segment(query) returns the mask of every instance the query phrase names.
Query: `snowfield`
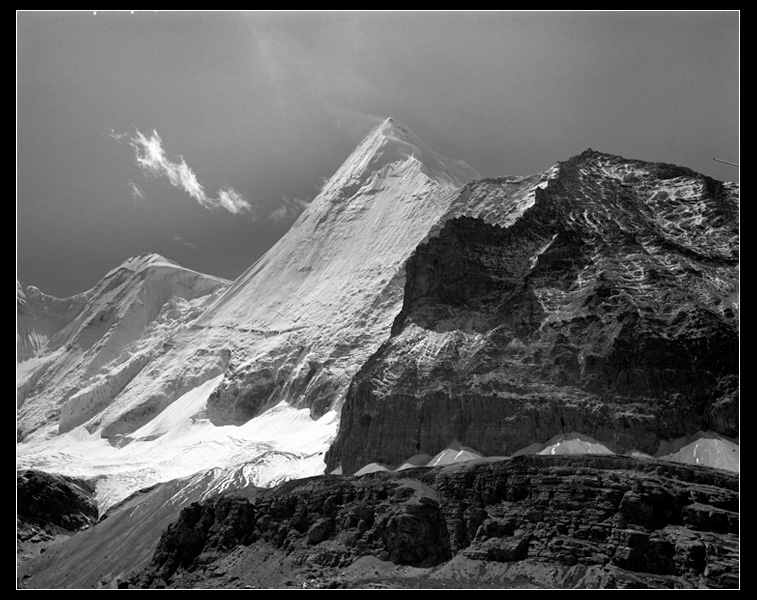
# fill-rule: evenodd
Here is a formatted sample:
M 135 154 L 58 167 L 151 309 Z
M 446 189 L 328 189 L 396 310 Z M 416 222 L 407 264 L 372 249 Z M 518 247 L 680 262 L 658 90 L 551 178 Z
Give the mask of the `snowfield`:
M 242 426 L 214 426 L 204 415 L 207 398 L 224 376 L 218 376 L 184 394 L 152 420 L 129 436 L 118 436 L 109 440 L 80 426 L 64 434 L 52 436 L 47 440 L 19 444 L 17 469 L 34 468 L 95 481 L 97 503 L 101 513 L 138 490 L 160 483 L 214 469 L 218 470 L 210 490 L 218 490 L 228 486 L 229 477 L 244 477 L 244 483 L 264 487 L 279 483 L 285 478 L 310 476 L 324 472 L 323 456 L 336 432 L 337 417 L 335 412 L 330 412 L 317 420 L 311 419 L 308 409 L 295 409 L 283 403 L 270 409 Z

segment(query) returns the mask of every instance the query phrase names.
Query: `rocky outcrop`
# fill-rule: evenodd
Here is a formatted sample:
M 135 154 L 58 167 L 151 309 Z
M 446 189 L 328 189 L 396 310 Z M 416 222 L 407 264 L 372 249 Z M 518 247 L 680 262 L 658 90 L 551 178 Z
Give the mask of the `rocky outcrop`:
M 17 473 L 17 491 L 16 495 L 17 509 L 16 527 L 17 547 L 17 564 L 21 564 L 46 551 L 50 545 L 64 538 L 70 537 L 94 524 L 98 518 L 98 511 L 94 498 L 94 491 L 86 482 L 56 474 L 51 474 L 33 470 L 25 470 Z
M 32 470 L 27 470 L 17 474 L 17 515 L 24 520 L 55 525 L 74 532 L 92 524 L 98 519 L 98 511 L 93 498 L 94 490 L 84 482 L 58 475 Z
M 154 556 L 162 532 L 179 519 L 182 510 L 194 502 L 217 496 L 219 492 L 218 471 L 214 469 L 190 477 L 171 480 L 141 489 L 101 513 L 97 523 L 64 539 L 56 538 L 54 544 L 47 547 L 41 557 L 39 543 L 33 548 L 26 546 L 20 548 L 21 559 L 17 575 L 20 586 L 31 589 L 75 589 L 114 588 L 117 581 L 133 570 L 146 566 Z M 229 469 L 230 478 L 222 478 L 220 490 L 232 485 L 237 494 L 241 494 L 243 489 L 252 497 L 256 493 L 253 485 L 245 485 L 232 475 L 236 470 Z
M 476 181 L 467 186 L 438 234 L 417 248 L 407 264 L 404 302 L 389 339 L 366 363 L 352 381 L 344 407 L 338 438 L 327 458 L 328 467 L 353 472 L 371 462 L 397 465 L 414 454 L 436 454 L 454 440 L 487 455 L 505 455 L 575 430 L 598 439 L 618 454 L 636 450 L 654 455 L 660 442 L 710 429 L 734 438 L 738 433 L 738 189 L 678 167 L 633 161 L 589 151 L 562 164 L 527 197 L 508 179 Z
M 208 553 L 227 551 L 237 545 L 250 542 L 255 518 L 255 512 L 248 500 L 221 498 L 204 505 L 194 503 L 182 510 L 178 520 L 169 527 L 161 538 L 152 561 L 161 566 L 157 576 L 163 578 L 170 577 L 177 569 L 190 567 L 202 552 L 206 558 Z
M 436 468 L 419 468 L 395 473 L 379 472 L 361 477 L 329 476 L 291 482 L 261 493 L 253 502 L 240 498 L 221 498 L 184 509 L 179 519 L 165 531 L 150 565 L 121 585 L 133 587 L 184 587 L 201 583 L 212 575 L 220 583 L 232 560 L 242 562 L 245 554 L 278 553 L 282 560 L 319 569 L 318 584 L 324 587 L 358 586 L 343 579 L 343 574 L 366 557 L 415 569 L 401 571 L 422 578 L 427 588 L 445 585 L 508 587 L 528 583 L 530 587 L 626 587 L 729 588 L 738 586 L 738 476 L 706 468 L 615 456 L 533 456 Z M 477 565 L 470 580 L 449 581 L 452 565 L 463 562 Z M 256 574 L 248 572 L 248 579 L 234 578 L 234 586 L 252 585 Z M 414 583 L 399 579 L 389 585 L 412 587 Z

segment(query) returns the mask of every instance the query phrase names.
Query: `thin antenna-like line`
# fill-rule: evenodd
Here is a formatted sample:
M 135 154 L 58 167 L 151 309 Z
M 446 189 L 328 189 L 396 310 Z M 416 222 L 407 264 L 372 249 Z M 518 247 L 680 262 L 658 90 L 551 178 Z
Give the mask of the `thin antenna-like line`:
M 719 159 L 718 158 L 714 158 L 715 161 L 727 164 L 738 167 L 740 166 L 736 163 Z

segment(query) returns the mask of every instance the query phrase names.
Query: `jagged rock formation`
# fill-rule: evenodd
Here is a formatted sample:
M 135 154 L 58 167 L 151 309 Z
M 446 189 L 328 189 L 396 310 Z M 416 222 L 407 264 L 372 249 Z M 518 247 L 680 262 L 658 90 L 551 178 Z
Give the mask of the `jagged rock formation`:
M 345 405 L 338 437 L 327 458 L 328 467 L 353 472 L 372 461 L 395 465 L 418 452 L 433 455 L 455 440 L 487 455 L 508 455 L 532 443 L 575 430 L 595 438 L 615 452 L 641 451 L 653 455 L 660 442 L 708 430 L 738 437 L 738 186 L 715 181 L 684 168 L 643 162 L 587 151 L 536 179 L 497 179 L 472 182 L 462 191 L 440 229 L 408 260 L 404 302 L 389 339 L 353 379 Z
M 26 470 L 17 473 L 16 503 L 17 507 L 16 529 L 17 543 L 17 561 L 27 560 L 45 551 L 51 543 L 64 537 L 69 537 L 94 524 L 98 518 L 98 511 L 94 496 L 94 490 L 86 482 L 40 471 Z
M 255 555 L 270 553 L 299 567 L 288 573 L 296 586 L 319 573 L 314 583 L 322 587 L 364 587 L 373 574 L 358 574 L 357 564 L 369 557 L 399 566 L 384 584 L 390 587 L 444 587 L 738 587 L 738 476 L 700 467 L 614 456 L 524 456 L 509 460 L 352 477 L 328 476 L 292 482 L 262 493 L 253 501 L 228 496 L 189 506 L 163 534 L 150 565 L 123 582 L 123 586 L 191 587 L 208 585 L 257 586 L 256 574 L 231 568 Z
M 83 482 L 53 474 L 30 470 L 26 470 L 17 475 L 16 501 L 18 517 L 25 520 L 61 527 L 70 531 L 75 531 L 92 525 L 98 518 L 97 507 L 92 497 L 93 491 L 90 486 Z

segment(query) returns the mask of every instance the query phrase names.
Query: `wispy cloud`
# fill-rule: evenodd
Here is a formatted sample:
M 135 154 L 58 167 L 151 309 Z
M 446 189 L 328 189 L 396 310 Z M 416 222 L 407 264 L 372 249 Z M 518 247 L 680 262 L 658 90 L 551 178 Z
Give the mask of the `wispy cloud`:
M 308 207 L 308 202 L 300 199 L 283 197 L 281 206 L 271 212 L 268 217 L 273 222 L 293 221 Z
M 111 137 L 120 141 L 126 141 L 134 150 L 136 163 L 148 176 L 159 178 L 165 178 L 175 187 L 182 190 L 190 197 L 208 210 L 225 210 L 233 214 L 250 213 L 254 218 L 259 216 L 254 207 L 237 191 L 230 187 L 222 187 L 215 196 L 209 195 L 183 157 L 172 159 L 166 153 L 163 142 L 155 129 L 148 136 L 137 130 L 131 134 L 110 132 Z M 309 201 L 296 198 L 282 197 L 280 205 L 268 214 L 267 219 L 276 224 L 293 222 L 308 207 Z M 135 202 L 145 201 L 146 196 L 143 190 L 133 181 L 129 181 L 132 197 Z M 327 180 L 324 179 L 319 187 Z
M 173 233 L 173 237 L 174 241 L 185 246 L 190 248 L 194 250 L 197 250 L 197 245 L 194 243 L 190 241 L 186 241 L 179 236 Z
M 129 181 L 130 189 L 131 187 L 132 197 L 135 202 L 139 202 L 145 199 L 145 195 L 141 188 L 132 181 Z
M 145 135 L 138 130 L 133 134 L 119 134 L 111 131 L 111 137 L 120 140 L 126 138 L 134 150 L 137 165 L 148 174 L 154 177 L 165 177 L 175 187 L 182 190 L 207 210 L 225 210 L 233 214 L 252 213 L 253 209 L 249 202 L 237 191 L 229 187 L 222 188 L 215 197 L 208 194 L 193 171 L 181 155 L 175 160 L 168 157 L 164 149 L 162 140 L 155 129 L 150 135 Z M 144 198 L 143 194 L 136 185 L 132 183 L 132 192 L 134 196 L 138 192 L 139 197 Z
M 220 205 L 228 211 L 236 214 L 245 211 L 250 211 L 251 208 L 247 201 L 237 192 L 232 188 L 224 188 L 219 191 L 218 198 Z

